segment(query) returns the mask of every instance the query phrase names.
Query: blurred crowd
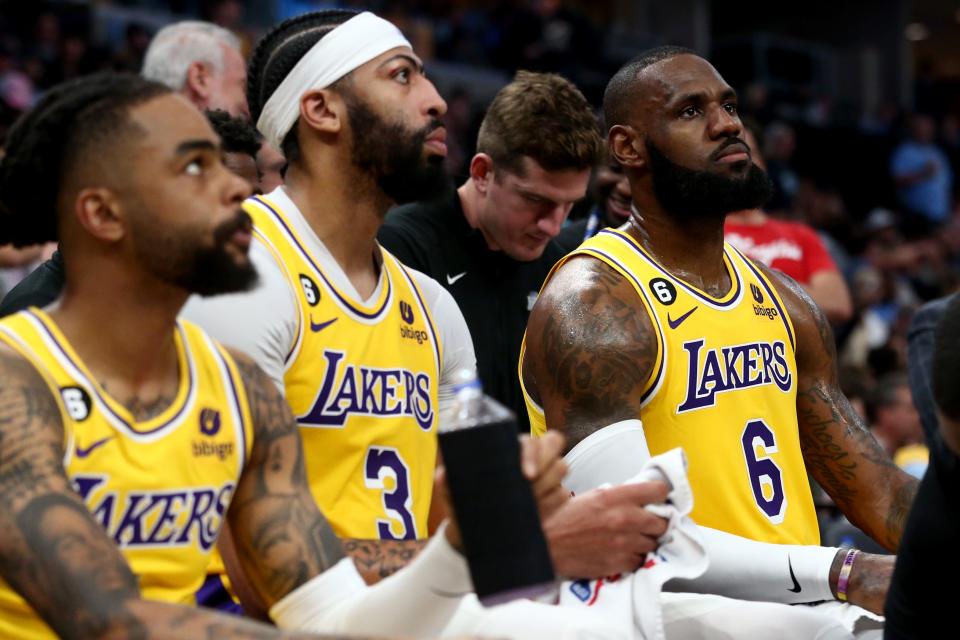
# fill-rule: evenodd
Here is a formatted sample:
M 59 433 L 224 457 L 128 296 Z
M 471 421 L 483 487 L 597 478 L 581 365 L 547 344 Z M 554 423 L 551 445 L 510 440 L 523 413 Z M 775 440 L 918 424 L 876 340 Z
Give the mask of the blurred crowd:
M 836 117 L 829 100 L 820 99 L 804 107 L 777 103 L 761 83 L 739 87 L 741 116 L 755 135 L 776 190 L 766 212 L 773 219 L 803 223 L 813 229 L 849 290 L 850 304 L 833 314 L 843 384 L 891 454 L 924 442 L 919 418 L 912 406 L 906 380 L 907 334 L 914 311 L 925 302 L 949 294 L 957 288 L 960 235 L 956 176 L 960 168 L 960 113 L 909 113 L 889 105 L 856 119 Z M 517 69 L 557 72 L 569 78 L 597 105 L 609 74 L 623 62 L 623 57 L 600 45 L 612 29 L 559 0 L 500 1 L 484 3 L 373 0 L 337 4 L 369 7 L 401 27 L 427 62 L 435 60 L 500 71 L 508 80 Z M 16 117 L 55 83 L 103 69 L 138 71 L 155 26 L 134 21 L 112 35 L 98 32 L 90 5 L 72 3 L 6 3 L 0 22 L 0 140 Z M 485 107 L 466 84 L 446 91 L 450 173 L 462 176 L 473 153 L 476 130 Z M 261 31 L 248 23 L 240 0 L 171 3 L 171 10 L 188 10 L 233 31 L 248 46 Z M 0 248 L 0 293 L 10 288 L 45 256 L 45 249 L 14 251 Z M 569 223 L 588 215 L 594 204 L 588 201 L 576 207 Z M 915 469 L 915 456 L 903 463 Z

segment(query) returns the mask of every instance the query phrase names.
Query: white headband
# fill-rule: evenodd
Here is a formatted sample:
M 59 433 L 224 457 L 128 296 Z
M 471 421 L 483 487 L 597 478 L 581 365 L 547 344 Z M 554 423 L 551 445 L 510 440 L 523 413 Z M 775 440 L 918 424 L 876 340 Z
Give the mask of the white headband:
M 257 123 L 257 128 L 269 142 L 279 149 L 284 138 L 297 121 L 300 113 L 300 99 L 306 91 L 327 87 L 357 68 L 389 50 L 398 47 L 412 47 L 395 25 L 369 12 L 363 12 L 351 18 L 325 35 L 301 58 L 265 103 Z

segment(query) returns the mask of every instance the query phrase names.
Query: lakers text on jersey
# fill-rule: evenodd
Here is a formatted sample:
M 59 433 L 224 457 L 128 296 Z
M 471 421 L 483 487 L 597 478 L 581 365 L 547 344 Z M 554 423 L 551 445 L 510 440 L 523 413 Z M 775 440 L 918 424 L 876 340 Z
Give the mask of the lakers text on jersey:
M 754 264 L 727 243 L 723 258 L 731 283 L 729 293 L 717 299 L 673 276 L 626 233 L 608 228 L 586 242 L 571 255 L 588 255 L 611 266 L 632 284 L 648 314 L 656 336 L 658 353 L 643 394 L 640 415 L 652 456 L 682 446 L 689 459 L 688 473 L 695 500 L 692 516 L 699 524 L 768 543 L 819 544 L 817 521 L 800 445 L 796 409 L 795 333 L 775 288 Z M 542 433 L 546 426 L 542 410 L 527 396 L 527 404 L 533 430 Z
M 337 286 L 330 272 L 336 266 L 318 259 L 293 220 L 306 224 L 291 203 L 257 196 L 244 204 L 254 221 L 256 239 L 264 244 L 283 270 L 299 310 L 299 330 L 287 356 L 284 382 L 286 398 L 299 424 L 304 445 L 307 470 L 312 494 L 340 537 L 379 539 L 417 539 L 426 537 L 436 455 L 437 388 L 442 351 L 432 317 L 410 272 L 390 254 L 383 250 L 380 283 L 371 303 L 361 303 Z
M 158 416 L 138 422 L 126 408 L 113 399 L 93 377 L 50 317 L 36 308 L 0 320 L 0 339 L 33 363 L 47 381 L 61 408 L 64 431 L 64 468 L 80 498 L 120 550 L 137 577 L 144 598 L 191 605 L 207 574 L 223 520 L 252 444 L 252 427 L 245 393 L 231 357 L 196 327 L 185 322 L 178 323 L 175 339 L 179 365 L 179 389 L 173 402 Z M 0 638 L 47 638 L 55 635 L 11 587 L 0 580 Z

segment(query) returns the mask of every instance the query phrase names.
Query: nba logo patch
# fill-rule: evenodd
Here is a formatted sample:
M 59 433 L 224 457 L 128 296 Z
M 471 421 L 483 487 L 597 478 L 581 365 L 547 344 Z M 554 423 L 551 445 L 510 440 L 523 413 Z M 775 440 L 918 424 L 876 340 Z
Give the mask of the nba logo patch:
M 213 436 L 217 434 L 220 429 L 221 421 L 220 412 L 214 409 L 206 408 L 201 411 L 199 418 L 199 424 L 201 433 L 207 436 Z
M 755 284 L 751 283 L 750 286 L 751 293 L 753 298 L 758 304 L 762 304 L 764 299 L 761 291 L 759 287 Z
M 592 598 L 593 590 L 591 586 L 592 580 L 582 579 L 573 582 L 570 584 L 569 589 L 573 595 L 581 601 L 586 603 Z
M 300 273 L 299 278 L 306 301 L 311 307 L 316 305 L 320 302 L 321 296 L 319 288 L 313 280 L 308 276 Z
M 65 407 L 72 420 L 79 422 L 84 420 L 89 417 L 92 407 L 92 402 L 90 396 L 84 388 L 77 386 L 68 386 L 60 389 L 61 396 Z
M 401 300 L 399 305 L 401 318 L 408 324 L 412 324 L 414 321 L 414 315 L 412 307 L 409 303 Z

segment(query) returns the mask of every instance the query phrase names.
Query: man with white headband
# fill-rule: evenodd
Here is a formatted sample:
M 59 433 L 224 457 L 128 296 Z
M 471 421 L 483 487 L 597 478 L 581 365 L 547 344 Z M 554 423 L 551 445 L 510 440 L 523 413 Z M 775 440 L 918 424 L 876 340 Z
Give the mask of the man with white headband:
M 323 10 L 278 24 L 258 45 L 248 67 L 248 97 L 252 115 L 268 142 L 279 146 L 289 161 L 284 187 L 245 202 L 255 226 L 250 254 L 262 280 L 250 293 L 189 302 L 184 313 L 222 341 L 250 354 L 281 389 L 299 424 L 312 494 L 368 583 L 395 573 L 421 552 L 439 515 L 431 517 L 437 427 L 455 372 L 476 367 L 470 334 L 452 297 L 436 281 L 405 267 L 375 242 L 377 231 L 389 206 L 428 196 L 447 185 L 441 167 L 446 150 L 441 119 L 447 106 L 423 73 L 422 64 L 398 30 L 375 15 Z M 608 491 L 600 500 L 573 502 L 564 516 L 569 523 L 566 547 L 588 545 L 601 564 L 588 573 L 593 577 L 637 566 L 665 529 L 666 522 L 642 508 L 645 503 L 663 501 L 667 490 L 659 482 Z M 477 604 L 460 624 L 443 633 L 483 632 L 514 637 L 561 637 L 583 628 L 603 634 L 603 625 L 580 614 L 526 602 L 491 610 L 508 620 L 488 620 Z M 303 627 L 318 593 L 311 587 L 272 612 L 279 625 Z M 608 522 L 619 520 L 639 533 L 604 557 L 598 541 L 612 536 Z M 569 533 L 578 521 L 590 524 Z

